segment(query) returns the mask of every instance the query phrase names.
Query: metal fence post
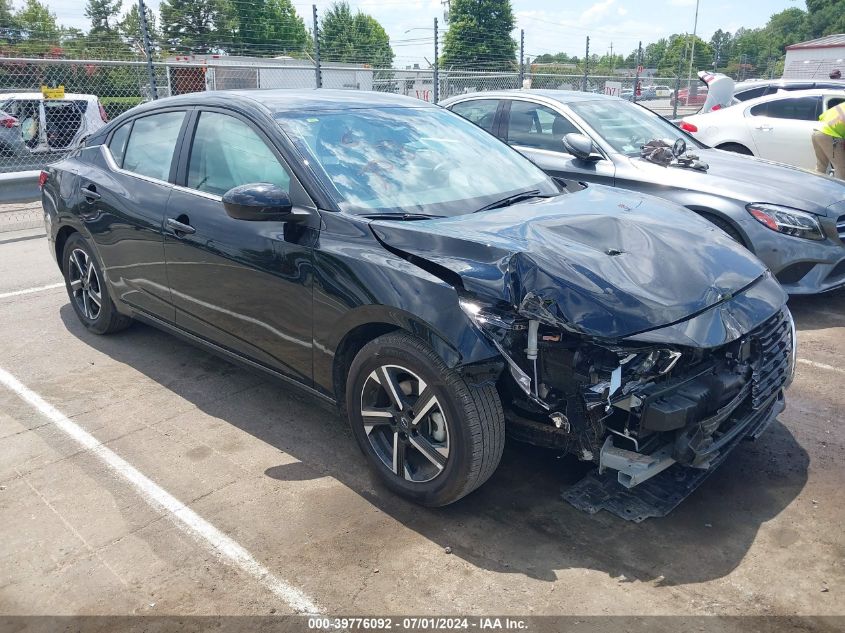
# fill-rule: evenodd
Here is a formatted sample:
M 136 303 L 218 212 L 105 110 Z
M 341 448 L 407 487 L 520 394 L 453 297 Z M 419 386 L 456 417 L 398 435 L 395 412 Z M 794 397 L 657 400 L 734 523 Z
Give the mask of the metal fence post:
M 152 100 L 157 100 L 158 94 L 152 57 L 152 47 L 149 34 L 149 28 L 147 20 L 146 6 L 144 0 L 138 0 L 139 14 L 139 19 L 144 49 L 147 59 L 147 67 Z
M 524 75 L 524 63 L 525 59 L 524 52 L 524 31 L 522 28 L 520 31 L 520 52 L 519 75 L 519 79 L 517 88 L 523 88 L 525 76 Z
M 437 104 L 439 100 L 439 66 L 438 59 L 439 55 L 438 38 L 438 20 L 435 16 L 434 21 L 434 49 L 433 72 L 433 103 Z
M 315 88 L 322 88 L 321 60 L 320 55 L 319 30 L 317 9 L 316 5 L 312 5 L 313 19 L 313 31 L 315 55 Z
M 675 89 L 675 98 L 673 104 L 673 113 L 672 118 L 675 119 L 677 118 L 678 105 L 681 80 L 680 74 L 678 74 L 676 78 Z
M 638 43 L 637 57 L 636 61 L 637 65 L 632 95 L 632 102 L 636 103 L 637 99 L 637 90 L 640 80 L 640 72 L 642 53 L 642 46 L 641 41 Z
M 590 38 L 588 35 L 586 38 L 586 51 L 584 61 L 584 72 L 582 84 L 582 91 L 587 92 L 588 88 L 589 57 L 589 50 Z

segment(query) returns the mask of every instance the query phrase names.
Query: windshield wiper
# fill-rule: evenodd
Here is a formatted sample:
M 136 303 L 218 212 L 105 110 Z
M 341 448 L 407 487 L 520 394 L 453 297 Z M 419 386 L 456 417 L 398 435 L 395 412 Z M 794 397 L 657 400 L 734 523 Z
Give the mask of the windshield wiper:
M 377 213 L 373 214 L 362 214 L 362 217 L 375 220 L 385 219 L 388 220 L 421 220 L 441 218 L 446 217 L 442 215 L 430 215 L 418 213 Z
M 510 206 L 519 202 L 534 198 L 549 198 L 554 197 L 558 194 L 541 194 L 539 189 L 536 189 L 518 193 L 489 204 L 474 212 L 478 212 Z

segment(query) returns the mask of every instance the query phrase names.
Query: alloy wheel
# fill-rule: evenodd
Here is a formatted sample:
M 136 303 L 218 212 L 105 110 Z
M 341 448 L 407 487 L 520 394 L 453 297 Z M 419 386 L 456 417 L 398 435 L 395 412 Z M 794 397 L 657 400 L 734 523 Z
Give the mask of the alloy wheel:
M 70 285 L 72 295 L 77 307 L 84 317 L 93 321 L 97 319 L 100 314 L 102 306 L 102 294 L 100 281 L 91 257 L 82 249 L 77 248 L 72 251 L 69 260 L 68 280 Z
M 386 467 L 396 475 L 410 482 L 421 483 L 431 481 L 443 472 L 449 457 L 450 447 L 450 436 L 445 411 L 431 387 L 415 373 L 406 368 L 395 365 L 383 365 L 371 372 L 364 383 L 361 395 L 361 415 L 365 434 L 373 450 Z

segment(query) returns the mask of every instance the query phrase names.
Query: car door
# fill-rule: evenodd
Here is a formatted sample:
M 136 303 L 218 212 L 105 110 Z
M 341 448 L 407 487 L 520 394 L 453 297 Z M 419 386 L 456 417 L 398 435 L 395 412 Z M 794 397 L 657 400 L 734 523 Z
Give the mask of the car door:
M 770 100 L 750 107 L 746 113 L 745 121 L 756 149 L 755 155 L 768 159 L 808 169 L 815 168 L 815 158 L 811 138 L 813 130 L 817 127 L 818 118 L 821 113 L 821 96 L 804 96 L 798 97 L 784 96 L 783 98 Z
M 184 107 L 156 112 L 135 118 L 111 131 L 105 145 L 84 150 L 95 154 L 78 175 L 78 213 L 95 243 L 103 265 L 103 271 L 114 295 L 133 308 L 172 323 L 174 315 L 168 287 L 164 256 L 163 221 L 175 174 L 177 150 L 185 130 L 187 111 Z
M 502 118 L 503 139 L 559 182 L 571 190 L 580 182 L 589 182 L 613 185 L 615 178 L 615 167 L 610 159 L 590 160 L 578 159 L 565 151 L 562 140 L 565 135 L 571 133 L 586 134 L 563 113 L 546 105 L 524 100 L 508 99 Z
M 312 202 L 268 137 L 248 119 L 226 110 L 206 109 L 193 114 L 192 133 L 185 140 L 177 187 L 170 198 L 165 221 L 165 258 L 177 325 L 198 336 L 307 384 L 312 379 L 312 247 L 317 237 L 318 218 Z M 272 183 L 288 190 L 295 209 L 305 211 L 310 222 L 250 221 L 233 219 L 225 211 L 221 196 L 233 187 L 256 182 Z

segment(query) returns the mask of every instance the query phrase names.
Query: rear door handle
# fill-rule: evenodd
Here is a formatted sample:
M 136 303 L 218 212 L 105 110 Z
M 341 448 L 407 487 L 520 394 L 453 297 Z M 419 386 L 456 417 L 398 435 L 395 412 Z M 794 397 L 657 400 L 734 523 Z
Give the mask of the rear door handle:
M 101 200 L 101 195 L 92 188 L 83 187 L 80 191 L 85 198 L 91 201 Z
M 196 229 L 188 224 L 179 221 L 178 219 L 168 218 L 166 221 L 167 226 L 171 229 L 177 234 L 194 234 L 196 231 Z
M 773 130 L 773 126 L 763 125 L 758 125 L 760 126 L 756 126 L 756 129 L 763 131 L 769 131 Z

